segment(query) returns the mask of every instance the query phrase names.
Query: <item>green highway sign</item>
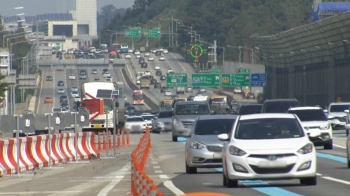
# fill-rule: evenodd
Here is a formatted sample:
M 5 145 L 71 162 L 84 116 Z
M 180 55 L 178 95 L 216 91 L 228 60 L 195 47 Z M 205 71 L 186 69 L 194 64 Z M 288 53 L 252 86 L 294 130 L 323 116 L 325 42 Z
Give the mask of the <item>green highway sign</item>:
M 161 32 L 160 27 L 154 27 L 156 28 L 148 29 L 144 30 L 143 32 L 143 36 L 146 38 L 160 38 L 161 34 Z
M 170 88 L 175 87 L 187 87 L 187 74 L 185 73 L 168 73 L 166 77 L 166 87 Z
M 220 74 L 218 73 L 193 73 L 192 76 L 192 87 L 219 87 L 220 85 Z
M 141 29 L 125 29 L 124 32 L 124 37 L 129 38 L 141 38 Z
M 250 86 L 250 73 L 248 72 L 242 72 L 238 74 L 224 74 L 223 72 L 222 76 L 221 81 L 222 79 L 222 87 L 239 87 Z

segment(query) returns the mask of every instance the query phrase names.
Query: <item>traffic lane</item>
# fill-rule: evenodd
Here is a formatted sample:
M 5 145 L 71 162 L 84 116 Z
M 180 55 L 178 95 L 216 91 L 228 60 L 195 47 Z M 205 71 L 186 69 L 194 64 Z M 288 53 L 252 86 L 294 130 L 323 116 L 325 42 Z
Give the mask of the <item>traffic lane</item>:
M 66 74 L 67 70 L 59 71 L 60 70 L 56 70 L 54 71 L 55 75 L 55 82 L 54 97 L 55 101 L 54 102 L 54 106 L 55 108 L 59 108 L 60 106 L 60 96 L 67 95 L 67 83 Z M 65 91 L 65 93 L 63 94 L 58 94 L 57 91 L 59 89 L 64 89 Z M 64 86 L 58 86 L 57 83 L 58 81 L 62 81 L 64 82 Z M 70 104 L 68 99 L 68 105 Z
M 42 70 L 41 85 L 41 89 L 39 94 L 37 98 L 39 99 L 38 102 L 38 106 L 37 113 L 41 114 L 48 113 L 52 112 L 52 108 L 54 105 L 54 103 L 48 103 L 44 104 L 45 98 L 46 97 L 51 97 L 53 101 L 55 101 L 54 94 L 55 77 L 54 72 L 47 70 Z M 46 81 L 46 77 L 48 76 L 52 76 L 53 77 L 53 81 Z
M 98 195 L 93 193 L 99 192 L 109 184 L 116 179 L 127 174 L 115 173 L 119 170 L 123 168 L 126 164 L 130 164 L 130 154 L 132 149 L 131 147 L 126 150 L 117 150 L 118 154 L 116 159 L 90 160 L 90 164 L 69 164 L 61 165 L 65 168 L 56 168 L 44 170 L 37 170 L 25 173 L 30 174 L 36 173 L 35 177 L 28 177 L 24 174 L 20 180 L 9 177 L 4 177 L 0 179 L 0 195 L 79 195 L 77 194 L 86 195 Z
M 210 192 L 219 192 L 237 195 L 258 195 L 257 192 L 261 192 L 267 189 L 271 193 L 278 196 L 278 191 L 282 193 L 289 193 L 291 192 L 304 195 L 331 195 L 332 191 L 337 193 L 337 190 L 346 190 L 346 185 L 342 183 L 337 183 L 333 178 L 347 181 L 350 177 L 341 170 L 343 164 L 336 161 L 318 157 L 318 172 L 323 176 L 319 176 L 318 185 L 310 189 L 310 187 L 301 186 L 299 180 L 265 181 L 270 185 L 268 186 L 264 185 L 261 183 L 251 189 L 244 187 L 248 185 L 246 183 L 237 189 L 228 189 L 223 187 L 221 170 L 209 169 L 198 169 L 198 174 L 189 175 L 185 173 L 185 163 L 184 146 L 183 142 L 173 142 L 170 140 L 171 134 L 154 134 L 152 137 L 152 153 L 158 160 L 164 173 L 170 177 L 176 187 L 186 193 L 203 191 Z M 316 190 L 311 190 L 316 188 Z M 343 193 L 342 195 L 347 195 Z
M 112 75 L 113 81 L 120 81 L 124 83 L 124 87 L 125 87 L 124 91 L 125 95 L 127 98 L 128 102 L 132 104 L 133 99 L 132 98 L 133 90 L 128 86 L 122 73 L 122 70 L 120 69 L 114 69 L 109 71 L 113 74 Z M 145 105 L 134 105 L 135 109 L 138 110 L 143 110 L 152 109 L 149 106 Z
M 67 69 L 66 79 L 67 81 L 67 92 L 66 90 L 67 95 L 70 105 L 69 104 L 70 110 L 71 111 L 73 111 L 74 105 L 75 103 L 73 97 L 71 95 L 71 91 L 72 87 L 78 87 L 79 90 L 78 83 L 79 85 L 79 79 L 77 74 L 77 70 L 75 69 Z M 74 74 L 76 79 L 69 79 L 69 75 L 72 74 Z

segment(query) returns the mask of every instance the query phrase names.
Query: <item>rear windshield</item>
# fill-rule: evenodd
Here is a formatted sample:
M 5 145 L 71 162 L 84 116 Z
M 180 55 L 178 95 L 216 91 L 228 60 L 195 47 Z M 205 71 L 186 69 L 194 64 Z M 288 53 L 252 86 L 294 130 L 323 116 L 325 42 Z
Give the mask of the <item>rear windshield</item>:
M 287 113 L 292 113 L 297 115 L 301 121 L 325 121 L 327 120 L 326 116 L 322 110 L 321 109 L 319 110 L 291 110 Z
M 248 140 L 252 139 L 256 140 L 261 139 L 278 139 L 297 138 L 304 137 L 304 133 L 299 123 L 296 119 L 292 118 L 268 118 L 264 119 L 260 119 L 242 120 L 239 121 L 235 131 L 235 138 L 238 139 Z
M 344 110 L 348 110 L 350 109 L 350 105 L 331 105 L 330 107 L 330 111 L 328 112 L 344 112 Z
M 263 105 L 254 105 L 250 106 L 241 106 L 238 113 L 239 115 L 243 115 L 254 114 L 258 112 L 261 112 L 262 106 Z
M 128 118 L 127 117 L 126 122 L 139 122 L 144 121 L 144 119 L 140 117 L 141 118 L 132 117 L 134 118 Z
M 265 102 L 264 104 L 262 113 L 287 113 L 289 108 L 293 107 L 297 107 L 301 104 L 297 101 L 275 101 L 271 102 Z
M 163 111 L 165 112 L 160 112 L 158 118 L 171 118 L 172 114 L 171 116 L 172 112 L 170 111 Z
M 228 134 L 231 132 L 234 121 L 233 119 L 210 119 L 206 120 L 201 120 L 197 121 L 194 133 L 196 135 L 215 135 L 224 134 L 224 133 Z
M 205 114 L 209 114 L 209 109 L 207 105 L 205 104 L 184 104 L 182 105 L 177 105 L 175 109 L 175 114 L 178 115 L 192 115 Z

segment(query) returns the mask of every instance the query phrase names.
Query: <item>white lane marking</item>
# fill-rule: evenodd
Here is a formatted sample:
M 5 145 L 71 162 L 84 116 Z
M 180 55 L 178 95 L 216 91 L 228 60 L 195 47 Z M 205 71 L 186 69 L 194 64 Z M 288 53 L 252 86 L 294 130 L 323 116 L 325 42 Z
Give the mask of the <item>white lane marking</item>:
M 318 173 L 315 174 L 318 176 L 324 176 L 322 174 Z
M 172 54 L 174 53 L 170 53 L 176 60 L 180 65 L 182 67 L 183 71 L 187 71 L 186 70 L 176 57 Z
M 0 192 L 0 195 L 24 195 L 41 194 L 39 195 L 48 194 L 58 194 L 62 195 L 71 194 L 76 194 L 84 192 L 84 190 L 74 190 L 72 191 L 35 191 L 19 192 Z
M 158 164 L 158 162 L 154 161 L 152 161 L 152 164 Z
M 161 170 L 155 170 L 154 172 L 157 174 L 162 173 L 164 172 Z
M 175 186 L 172 181 L 168 180 L 163 183 L 165 187 L 166 187 L 176 195 L 180 195 L 185 194 L 185 193 Z
M 321 177 L 324 179 L 336 182 L 348 185 L 350 185 L 350 182 L 348 181 L 343 180 L 335 178 L 329 177 Z
M 168 179 L 170 178 L 166 175 L 163 174 L 158 176 L 160 177 L 158 178 L 163 179 Z
M 111 190 L 124 178 L 120 178 L 120 175 L 123 175 L 129 172 L 130 172 L 130 163 L 128 163 L 128 164 L 124 166 L 121 170 L 118 171 L 118 175 L 103 189 L 101 190 L 97 196 L 107 196 L 110 191 Z
M 333 145 L 333 146 L 344 149 L 346 149 L 346 147 L 340 145 L 334 144 Z
M 154 169 L 159 169 L 161 167 L 159 166 L 153 166 Z
M 121 75 L 123 78 L 125 85 L 128 86 L 129 89 L 131 89 L 129 85 L 127 84 L 124 76 L 122 72 Z M 144 105 L 145 106 L 149 109 L 151 109 L 150 106 L 148 106 L 145 102 Z M 120 69 L 120 71 L 121 71 L 121 70 Z
M 133 80 L 133 75 L 131 73 L 129 69 L 129 66 L 126 66 L 126 68 L 129 73 L 132 80 L 133 82 L 134 78 Z M 129 62 L 130 62 L 130 61 L 129 60 Z

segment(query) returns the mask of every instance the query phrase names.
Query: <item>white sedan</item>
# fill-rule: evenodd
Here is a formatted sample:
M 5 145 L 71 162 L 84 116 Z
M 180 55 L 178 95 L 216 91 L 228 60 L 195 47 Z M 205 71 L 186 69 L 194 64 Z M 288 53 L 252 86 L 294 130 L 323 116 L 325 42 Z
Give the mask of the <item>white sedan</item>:
M 137 59 L 141 57 L 141 55 L 136 55 L 136 57 Z
M 155 70 L 160 70 L 160 67 L 159 66 L 155 66 Z
M 159 59 L 159 61 L 165 61 L 165 57 L 161 56 Z
M 148 52 L 144 54 L 145 57 L 149 57 L 150 55 Z
M 77 101 L 81 102 L 81 97 L 79 96 L 75 96 L 77 97 L 73 97 L 74 101 L 75 102 L 79 102 Z
M 243 115 L 236 121 L 231 135 L 226 133 L 218 135 L 218 139 L 225 142 L 222 149 L 223 175 L 223 185 L 227 187 L 238 187 L 238 180 L 244 180 L 269 179 L 269 180 L 292 179 L 299 179 L 301 184 L 306 185 L 317 185 L 316 166 L 316 149 L 303 128 L 299 119 L 293 114 L 270 114 L 259 114 Z
M 65 93 L 65 89 L 57 89 L 57 93 L 60 94 L 64 94 Z
M 168 90 L 164 92 L 164 96 L 172 96 L 172 92 L 169 90 Z
M 168 50 L 166 49 L 164 49 L 163 53 L 166 54 L 168 54 Z
M 70 74 L 69 77 L 70 80 L 75 80 L 76 78 L 77 77 L 73 74 Z
M 148 57 L 148 61 L 154 61 L 154 58 L 152 57 Z
M 139 78 L 136 82 L 137 85 L 140 85 L 140 81 Z
M 145 121 L 142 116 L 130 116 L 125 119 L 125 128 L 131 133 L 140 133 L 145 132 L 146 126 L 147 123 Z
M 131 59 L 131 55 L 127 54 L 126 56 L 125 54 L 125 59 Z

